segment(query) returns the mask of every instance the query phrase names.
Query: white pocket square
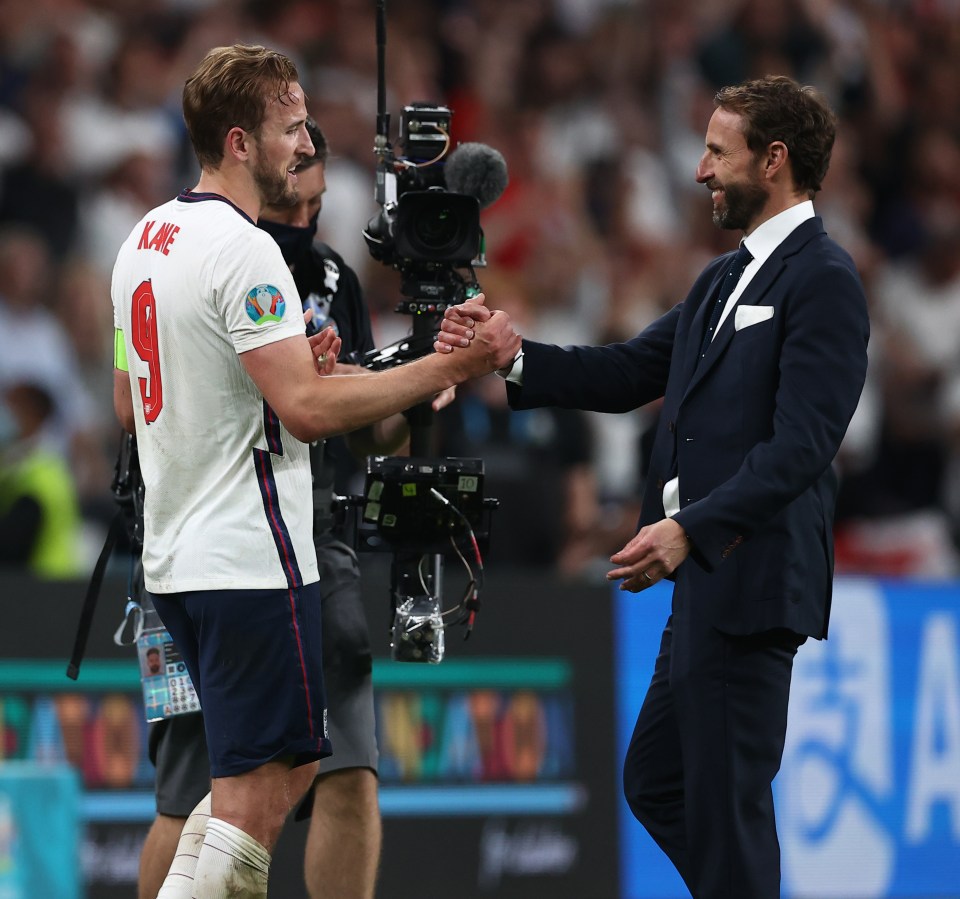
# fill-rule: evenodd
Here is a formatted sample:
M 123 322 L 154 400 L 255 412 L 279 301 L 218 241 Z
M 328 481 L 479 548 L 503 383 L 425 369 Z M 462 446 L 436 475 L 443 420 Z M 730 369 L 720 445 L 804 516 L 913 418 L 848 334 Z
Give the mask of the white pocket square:
M 767 305 L 757 305 L 749 306 L 737 306 L 735 313 L 735 330 L 738 331 L 772 318 L 774 313 L 774 307 Z

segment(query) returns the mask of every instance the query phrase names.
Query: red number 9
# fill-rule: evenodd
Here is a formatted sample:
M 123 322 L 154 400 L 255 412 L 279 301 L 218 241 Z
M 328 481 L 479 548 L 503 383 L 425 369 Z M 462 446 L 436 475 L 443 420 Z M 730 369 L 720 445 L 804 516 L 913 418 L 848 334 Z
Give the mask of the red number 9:
M 132 344 L 141 359 L 148 367 L 148 377 L 138 378 L 145 419 L 148 424 L 156 421 L 162 409 L 163 401 L 162 383 L 155 313 L 155 302 L 151 281 L 144 281 L 137 288 L 133 295 L 132 312 Z

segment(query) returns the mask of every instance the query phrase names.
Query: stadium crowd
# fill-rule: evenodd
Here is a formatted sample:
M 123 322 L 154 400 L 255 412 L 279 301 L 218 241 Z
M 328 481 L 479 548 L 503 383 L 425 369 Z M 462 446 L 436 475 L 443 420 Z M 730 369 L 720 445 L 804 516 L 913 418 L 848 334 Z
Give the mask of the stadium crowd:
M 960 146 L 960 4 L 952 0 L 576 0 L 407 0 L 387 4 L 387 105 L 397 123 L 402 105 L 415 101 L 443 102 L 453 109 L 453 142 L 482 141 L 504 153 L 511 182 L 501 198 L 482 214 L 489 267 L 477 273 L 492 305 L 507 307 L 529 337 L 552 342 L 593 343 L 627 338 L 674 304 L 707 261 L 737 238 L 710 225 L 709 194 L 693 177 L 717 88 L 767 73 L 780 72 L 821 88 L 842 118 L 832 166 L 816 208 L 831 235 L 853 254 L 866 286 L 872 318 L 869 383 L 837 463 L 842 481 L 837 533 L 838 570 L 943 577 L 960 574 Z M 119 436 L 112 408 L 111 268 L 119 245 L 145 211 L 195 183 L 197 175 L 180 113 L 180 85 L 209 47 L 241 41 L 275 47 L 296 59 L 312 112 L 332 141 L 320 232 L 361 275 L 379 346 L 405 333 L 411 321 L 392 312 L 399 297 L 398 274 L 370 259 L 360 232 L 377 210 L 373 194 L 377 63 L 373 0 L 38 0 L 5 0 L 0 7 L 0 387 L 4 397 L 28 384 L 53 404 L 43 425 L 44 445 L 67 459 L 79 502 L 81 549 L 73 574 L 89 571 L 113 509 L 109 487 Z M 627 416 L 506 414 L 501 382 L 471 384 L 437 422 L 437 452 L 485 456 L 492 494 L 513 497 L 519 511 L 497 519 L 491 558 L 551 566 L 568 576 L 590 576 L 633 530 L 655 407 Z

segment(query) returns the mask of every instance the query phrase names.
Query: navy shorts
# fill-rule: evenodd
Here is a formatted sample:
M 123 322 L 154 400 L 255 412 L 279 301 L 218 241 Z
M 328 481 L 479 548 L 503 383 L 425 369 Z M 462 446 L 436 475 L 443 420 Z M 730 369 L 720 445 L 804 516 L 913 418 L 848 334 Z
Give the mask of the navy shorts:
M 367 768 L 377 773 L 378 757 L 375 731 L 370 638 L 360 590 L 360 573 L 355 552 L 340 541 L 327 541 L 316 546 L 322 598 L 323 668 L 328 710 L 328 729 L 334 755 L 321 763 L 320 777 L 340 769 Z M 172 717 L 149 725 L 149 756 L 156 768 L 156 803 L 158 813 L 185 818 L 210 789 L 209 765 L 202 715 L 194 713 Z M 311 789 L 298 811 L 297 818 L 309 816 L 313 793 Z
M 330 756 L 320 649 L 322 640 L 320 588 L 317 582 L 297 589 L 200 591 L 149 595 L 186 664 L 202 706 L 212 778 L 236 776 L 283 757 L 291 757 L 295 766 Z

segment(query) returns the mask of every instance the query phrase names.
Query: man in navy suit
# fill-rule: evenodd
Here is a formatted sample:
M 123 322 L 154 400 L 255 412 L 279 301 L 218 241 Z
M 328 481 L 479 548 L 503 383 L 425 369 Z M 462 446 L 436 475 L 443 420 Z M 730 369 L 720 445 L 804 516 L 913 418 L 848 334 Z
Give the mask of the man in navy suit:
M 867 366 L 868 317 L 862 283 L 848 254 L 828 238 L 811 202 L 827 172 L 837 120 L 818 92 L 776 75 L 720 90 L 695 178 L 711 191 L 716 225 L 745 233 L 739 250 L 711 261 L 682 302 L 627 343 L 598 347 L 556 347 L 524 340 L 517 358 L 501 360 L 513 409 L 550 405 L 607 412 L 628 412 L 663 397 L 637 536 L 610 559 L 616 566 L 606 577 L 636 593 L 665 578 L 674 581 L 672 605 L 649 688 L 623 764 L 625 796 L 633 812 L 677 868 L 695 899 L 773 899 L 779 895 L 780 862 L 771 786 L 783 753 L 793 658 L 806 638 L 827 636 L 833 570 L 832 524 L 838 480 L 831 466 L 861 393 Z M 436 349 L 448 353 L 482 327 L 487 311 L 465 303 L 446 318 Z

